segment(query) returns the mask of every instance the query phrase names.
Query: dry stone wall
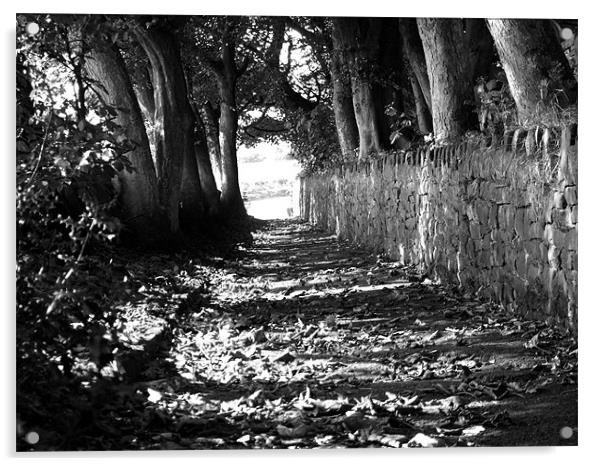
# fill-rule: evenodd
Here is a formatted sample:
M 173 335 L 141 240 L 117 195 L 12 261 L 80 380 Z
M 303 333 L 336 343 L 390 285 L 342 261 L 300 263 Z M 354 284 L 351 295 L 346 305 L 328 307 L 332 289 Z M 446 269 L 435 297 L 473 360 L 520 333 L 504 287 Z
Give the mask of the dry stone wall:
M 346 165 L 330 173 L 306 176 L 301 179 L 301 214 L 303 218 L 343 238 L 385 254 L 405 264 L 416 264 L 442 282 L 459 284 L 462 288 L 495 301 L 518 313 L 576 329 L 577 309 L 577 147 L 575 127 L 556 131 L 548 130 L 538 133 L 517 131 L 512 140 L 488 148 L 469 143 L 433 149 L 425 148 L 412 152 L 391 154 L 383 159 L 359 164 Z

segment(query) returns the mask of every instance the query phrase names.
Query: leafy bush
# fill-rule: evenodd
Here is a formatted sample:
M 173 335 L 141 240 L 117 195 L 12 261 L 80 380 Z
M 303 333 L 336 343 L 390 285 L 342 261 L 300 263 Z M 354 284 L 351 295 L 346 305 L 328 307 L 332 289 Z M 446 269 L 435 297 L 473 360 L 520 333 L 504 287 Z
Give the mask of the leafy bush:
M 309 116 L 305 115 L 300 111 L 296 119 L 298 123 L 290 132 L 293 157 L 301 163 L 304 170 L 311 172 L 323 170 L 329 167 L 342 163 L 343 159 L 338 142 L 336 128 L 332 109 L 324 105 L 320 104 L 313 110 Z
M 22 17 L 18 23 L 17 88 L 17 151 L 16 164 L 17 196 L 16 200 L 17 256 L 16 278 L 17 292 L 17 372 L 18 414 L 23 419 L 53 419 L 48 410 L 61 409 L 59 399 L 54 405 L 48 397 L 66 397 L 59 387 L 95 377 L 101 368 L 110 361 L 114 344 L 115 300 L 119 298 L 112 263 L 106 248 L 118 238 L 121 225 L 115 215 L 119 194 L 116 171 L 130 166 L 124 155 L 132 147 L 113 120 L 116 111 L 90 99 L 79 101 L 73 70 L 43 50 L 40 44 L 48 45 L 48 41 L 37 40 L 26 33 L 27 21 Z M 49 30 L 58 38 L 57 30 L 64 26 L 50 23 L 40 28 L 40 35 Z M 54 43 L 59 56 L 61 43 Z

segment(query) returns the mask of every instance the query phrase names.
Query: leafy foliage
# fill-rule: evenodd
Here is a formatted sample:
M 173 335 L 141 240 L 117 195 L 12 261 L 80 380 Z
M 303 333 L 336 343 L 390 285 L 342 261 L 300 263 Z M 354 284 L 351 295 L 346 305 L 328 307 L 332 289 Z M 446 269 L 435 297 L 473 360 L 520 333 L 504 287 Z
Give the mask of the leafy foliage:
M 125 154 L 133 147 L 113 121 L 116 112 L 92 99 L 78 100 L 78 81 L 73 74 L 81 69 L 79 63 L 75 68 L 66 41 L 80 25 L 76 22 L 63 23 L 51 17 L 20 17 L 18 23 L 18 61 L 21 65 L 18 83 L 17 174 L 17 349 L 19 393 L 18 413 L 25 418 L 34 417 L 47 390 L 60 397 L 60 391 L 48 387 L 68 383 L 76 377 L 93 377 L 110 359 L 114 328 L 114 300 L 118 299 L 111 262 L 99 252 L 118 238 L 122 223 L 117 219 L 119 189 L 115 176 L 118 170 L 130 168 Z M 25 32 L 30 20 L 42 26 L 35 36 Z M 94 364 L 90 367 L 77 366 L 77 361 L 84 353 Z M 92 248 L 97 252 L 92 256 L 86 255 Z
M 302 165 L 304 169 L 311 172 L 323 170 L 343 162 L 336 136 L 336 127 L 332 110 L 327 105 L 317 105 L 310 115 L 306 115 L 299 111 L 290 119 L 297 120 L 297 124 L 291 129 L 289 137 L 292 148 L 292 154 Z
M 475 93 L 478 100 L 478 112 L 480 131 L 489 134 L 503 134 L 504 130 L 514 128 L 517 124 L 516 105 L 511 94 L 504 71 L 500 69 L 495 77 L 488 79 L 481 76 L 478 80 Z

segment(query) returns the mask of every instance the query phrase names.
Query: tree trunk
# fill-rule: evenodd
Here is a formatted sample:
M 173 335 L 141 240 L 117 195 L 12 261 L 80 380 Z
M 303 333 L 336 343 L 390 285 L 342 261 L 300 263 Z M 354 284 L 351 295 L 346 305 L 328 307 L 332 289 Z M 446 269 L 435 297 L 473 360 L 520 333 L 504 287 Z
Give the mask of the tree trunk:
M 220 209 L 220 192 L 218 191 L 210 157 L 206 134 L 206 131 L 202 116 L 196 107 L 193 107 L 196 123 L 195 146 L 196 163 L 201 187 L 203 204 L 206 212 L 209 217 L 217 217 Z
M 157 168 L 160 200 L 167 212 L 171 233 L 177 233 L 180 228 L 180 208 L 185 224 L 189 225 L 197 223 L 202 213 L 200 182 L 193 179 L 197 173 L 193 141 L 194 131 L 194 117 L 189 103 L 187 89 L 178 46 L 172 34 L 158 26 L 147 29 L 139 25 L 135 30 L 136 35 L 147 55 L 151 65 L 155 107 L 155 131 Z
M 330 68 L 332 78 L 333 92 L 333 106 L 338 138 L 342 154 L 346 158 L 353 158 L 359 145 L 359 139 L 358 128 L 354 113 L 353 100 L 351 88 L 350 73 L 347 64 L 347 59 L 343 45 L 339 33 L 339 28 L 335 27 L 332 34 L 333 46 Z
M 134 83 L 134 89 L 142 112 L 142 116 L 151 123 L 154 118 L 155 107 L 153 89 L 151 77 L 151 71 L 147 68 L 143 71 L 144 82 L 138 83 Z
M 134 89 L 142 114 L 147 130 L 147 134 L 151 148 L 151 152 L 153 156 L 153 160 L 156 166 L 155 153 L 155 141 L 154 118 L 155 108 L 152 82 L 150 74 L 150 70 L 146 69 L 144 73 L 144 82 L 140 83 L 134 83 Z
M 410 74 L 409 78 L 412 88 L 414 98 L 416 117 L 418 123 L 419 131 L 423 134 L 429 134 L 433 131 L 432 124 L 432 117 L 424 95 L 416 77 L 412 74 Z
M 557 95 L 557 101 L 563 108 L 577 101 L 577 82 L 549 21 L 545 20 L 515 19 L 494 19 L 487 21 L 507 77 L 510 89 L 517 106 L 519 122 L 524 125 L 537 122 L 554 114 L 553 90 L 560 90 Z
M 180 188 L 180 226 L 185 230 L 192 230 L 199 229 L 204 218 L 208 212 L 205 208 L 197 161 L 196 149 L 194 145 L 194 130 L 193 128 L 188 136 L 192 142 L 185 150 L 183 163 L 182 178 Z
M 220 147 L 219 134 L 220 131 L 219 126 L 220 115 L 219 114 L 219 107 L 215 109 L 210 102 L 204 102 L 202 109 L 202 118 L 205 130 L 206 141 L 209 153 L 211 165 L 217 188 L 221 190 L 223 176 L 222 171 L 222 156 Z
M 238 127 L 238 114 L 236 104 L 236 87 L 237 73 L 235 59 L 235 47 L 233 43 L 227 43 L 223 45 L 222 56 L 223 72 L 218 81 L 220 100 L 220 120 L 219 124 L 221 136 L 223 141 L 222 154 L 222 175 L 221 206 L 222 214 L 231 217 L 244 216 L 246 213 L 239 185 L 237 159 L 236 139 Z
M 160 210 L 157 181 L 146 132 L 137 100 L 121 54 L 116 46 L 108 43 L 102 44 L 96 43 L 96 47 L 90 52 L 90 58 L 85 61 L 85 68 L 88 74 L 94 81 L 93 87 L 106 103 L 117 111 L 116 123 L 124 129 L 127 136 L 135 145 L 134 149 L 126 154 L 135 171 L 120 170 L 118 174 L 121 189 L 119 195 L 122 221 L 139 240 L 151 242 L 161 237 L 163 232 L 161 227 L 162 217 Z
M 416 19 L 412 18 L 400 18 L 399 23 L 399 28 L 402 39 L 404 53 L 410 65 L 412 71 L 419 86 L 429 112 L 433 111 L 432 110 L 430 85 L 426 65 L 424 50 L 417 26 Z
M 474 75 L 481 50 L 477 27 L 470 24 L 481 20 L 444 19 L 436 18 L 417 18 L 419 33 L 423 43 L 431 91 L 431 100 L 434 132 L 437 141 L 453 141 L 463 136 L 466 131 L 479 126 L 474 108 L 474 98 L 473 87 Z
M 377 95 L 374 80 L 374 72 L 378 65 L 377 59 L 379 34 L 381 20 L 377 18 L 364 19 L 360 18 L 334 18 L 334 26 L 344 46 L 350 72 L 351 83 L 354 111 L 358 129 L 360 144 L 360 158 L 367 158 L 371 153 L 379 152 L 386 147 L 387 143 L 382 126 L 383 116 L 379 114 L 377 107 Z
M 220 120 L 219 124 L 221 136 L 223 141 L 222 162 L 221 170 L 222 174 L 221 204 L 223 213 L 229 216 L 235 216 L 245 210 L 239 185 L 236 146 L 236 137 L 238 126 L 238 117 L 234 94 L 235 83 L 226 79 L 224 83 L 220 83 L 220 95 L 221 99 L 220 110 Z

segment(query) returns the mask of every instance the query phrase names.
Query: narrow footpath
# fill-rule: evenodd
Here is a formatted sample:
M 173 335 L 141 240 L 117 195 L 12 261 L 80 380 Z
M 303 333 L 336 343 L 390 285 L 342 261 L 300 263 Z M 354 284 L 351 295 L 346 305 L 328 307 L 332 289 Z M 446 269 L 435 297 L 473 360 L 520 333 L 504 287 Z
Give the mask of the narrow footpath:
M 162 353 L 161 364 L 146 368 L 146 376 L 134 385 L 140 405 L 133 401 L 134 410 L 144 411 L 138 420 L 124 415 L 118 430 L 132 433 L 121 439 L 120 448 L 171 449 L 397 447 L 525 445 L 573 445 L 577 443 L 577 348 L 574 338 L 537 322 L 521 320 L 488 303 L 484 303 L 420 276 L 415 270 L 341 242 L 298 221 L 272 221 L 254 233 L 253 245 L 239 251 L 237 259 L 215 258 L 210 266 L 196 264 L 212 279 L 201 291 L 189 293 L 179 307 L 177 325 L 172 324 L 169 347 Z

